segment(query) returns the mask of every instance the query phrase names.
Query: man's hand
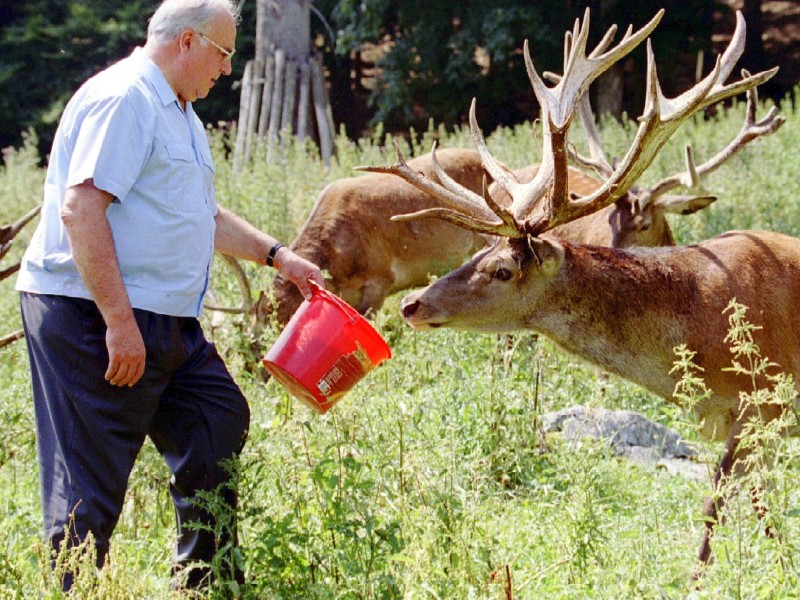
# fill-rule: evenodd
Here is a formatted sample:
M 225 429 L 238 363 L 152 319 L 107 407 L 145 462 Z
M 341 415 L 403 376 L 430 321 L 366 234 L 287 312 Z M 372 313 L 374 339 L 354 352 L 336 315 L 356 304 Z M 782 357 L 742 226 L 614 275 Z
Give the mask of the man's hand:
M 294 283 L 299 289 L 306 299 L 311 298 L 311 287 L 310 280 L 317 284 L 319 287 L 324 288 L 324 278 L 321 271 L 318 266 L 294 253 L 289 248 L 283 247 L 278 250 L 274 259 L 274 264 L 281 274 Z
M 120 386 L 132 386 L 144 375 L 146 352 L 142 336 L 134 319 L 120 327 L 108 327 L 106 334 L 106 343 L 109 355 L 109 363 L 104 377 L 111 385 Z

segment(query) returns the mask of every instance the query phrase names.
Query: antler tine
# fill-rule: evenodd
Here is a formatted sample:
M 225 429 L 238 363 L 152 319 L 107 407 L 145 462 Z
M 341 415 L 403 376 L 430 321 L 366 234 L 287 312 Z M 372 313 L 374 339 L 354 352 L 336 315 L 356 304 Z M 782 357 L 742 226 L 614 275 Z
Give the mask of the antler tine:
M 477 122 L 476 113 L 476 101 L 474 98 L 470 106 L 469 117 L 470 127 L 473 141 L 480 156 L 482 165 L 500 187 L 513 198 L 523 186 L 518 182 L 516 177 L 503 165 L 498 162 L 491 154 L 486 143 L 483 135 Z M 511 217 L 508 210 L 502 209 L 502 214 L 497 215 L 505 221 L 511 222 Z
M 586 157 L 579 154 L 570 146 L 568 152 L 570 158 L 579 164 L 595 171 L 602 177 L 608 178 L 613 171 L 600 142 L 600 138 L 596 128 L 587 90 L 581 97 L 577 104 L 577 111 L 586 134 L 590 152 L 590 157 Z M 614 24 L 609 29 L 603 38 L 589 56 L 589 58 L 596 58 L 604 52 L 612 42 L 618 27 Z M 573 32 L 567 31 L 565 35 L 564 50 L 564 63 L 565 70 L 571 50 L 573 38 Z M 562 79 L 560 75 L 547 71 L 543 73 L 543 77 L 557 85 Z M 624 37 L 628 37 L 633 33 L 630 25 Z
M 483 197 L 459 185 L 447 177 L 448 183 L 438 183 L 411 168 L 407 163 L 396 140 L 394 144 L 398 162 L 388 166 L 356 166 L 355 170 L 361 171 L 392 174 L 400 177 L 427 194 L 439 200 L 444 208 L 429 209 L 405 215 L 394 216 L 393 220 L 401 221 L 421 218 L 434 217 L 449 221 L 476 231 L 508 237 L 518 237 L 522 235 L 510 217 L 497 221 L 498 217 L 488 206 Z M 444 171 L 435 156 L 436 143 L 434 143 L 432 156 L 437 174 Z M 453 189 L 444 187 L 451 184 Z
M 551 89 L 546 86 L 534 68 L 527 41 L 524 45 L 524 56 L 527 72 L 542 112 L 544 147 L 540 168 L 533 180 L 527 184 L 519 187 L 513 198 L 511 210 L 518 222 L 528 219 L 523 228 L 531 234 L 535 234 L 568 220 L 571 211 L 567 196 L 567 155 L 566 138 L 571 119 L 579 102 L 595 79 L 650 35 L 664 15 L 663 8 L 643 27 L 635 32 L 629 27 L 620 43 L 611 49 L 606 50 L 616 29 L 612 27 L 597 47 L 605 51 L 594 50 L 587 58 L 586 49 L 589 27 L 589 11 L 587 7 L 582 24 L 576 21 L 571 38 L 567 38 L 565 45 L 566 60 L 563 75 L 558 84 Z M 544 202 L 545 196 L 549 196 L 549 202 Z
M 601 143 L 599 134 L 596 128 L 590 102 L 588 91 L 579 99 L 577 110 L 586 135 L 590 151 L 590 157 L 583 156 L 576 151 L 571 143 L 567 146 L 568 157 L 579 165 L 592 169 L 602 178 L 609 178 L 614 171 L 607 159 Z M 543 73 L 543 77 L 556 84 L 561 80 L 561 75 L 547 71 Z
M 571 202 L 564 212 L 564 218 L 571 219 L 596 211 L 613 202 L 630 189 L 639 177 L 653 161 L 657 153 L 673 133 L 691 114 L 719 101 L 754 88 L 770 78 L 777 72 L 776 68 L 753 75 L 746 76 L 740 81 L 725 85 L 722 77 L 729 66 L 726 62 L 736 55 L 736 50 L 729 48 L 722 57 L 718 57 L 714 68 L 710 74 L 695 86 L 674 99 L 666 99 L 661 91 L 651 44 L 648 40 L 647 50 L 648 64 L 647 87 L 644 115 L 640 119 L 640 125 L 633 143 L 611 177 L 593 194 Z M 740 33 L 731 40 L 731 47 L 744 43 Z M 743 20 L 737 18 L 737 32 L 743 29 Z
M 573 158 L 577 162 L 593 169 L 600 177 L 605 179 L 610 177 L 613 172 L 613 168 L 609 162 L 603 149 L 600 139 L 599 133 L 596 128 L 588 94 L 587 92 L 580 100 L 578 104 L 578 114 L 586 135 L 590 153 L 590 158 L 585 157 L 576 153 L 572 153 Z
M 591 53 L 588 58 L 596 58 L 606 50 L 613 40 L 618 28 L 616 24 L 612 24 L 602 39 Z M 630 24 L 623 39 L 626 39 L 632 35 L 632 27 Z
M 686 172 L 675 174 L 662 180 L 648 190 L 647 196 L 652 199 L 656 198 L 681 185 L 694 189 L 698 188 L 700 178 L 714 171 L 748 143 L 756 138 L 771 134 L 784 124 L 786 118 L 778 114 L 777 106 L 772 106 L 765 117 L 756 122 L 756 112 L 758 104 L 758 93 L 756 88 L 752 88 L 747 91 L 747 102 L 744 121 L 740 130 L 734 139 L 724 148 L 710 159 L 698 167 L 695 163 L 692 155 L 691 146 L 687 145 L 686 150 Z M 742 77 L 746 79 L 751 74 L 743 68 Z
M 558 111 L 554 111 L 554 122 L 559 126 L 564 126 L 572 115 L 577 99 L 582 96 L 594 80 L 649 36 L 658 24 L 665 12 L 661 8 L 649 22 L 634 34 L 630 26 L 619 44 L 601 53 L 599 49 L 604 49 L 609 45 L 616 30 L 616 26 L 611 27 L 595 51 L 586 57 L 586 48 L 589 30 L 589 10 L 587 6 L 582 25 L 574 39 L 562 81 L 564 87 L 556 92 L 559 98 Z M 525 60 L 530 75 L 533 66 L 532 61 Z
M 721 56 L 721 63 L 720 81 L 724 82 L 731 74 L 735 65 L 743 53 L 745 48 L 746 30 L 746 24 L 743 14 L 737 10 L 736 15 L 736 22 L 735 29 L 728 46 Z

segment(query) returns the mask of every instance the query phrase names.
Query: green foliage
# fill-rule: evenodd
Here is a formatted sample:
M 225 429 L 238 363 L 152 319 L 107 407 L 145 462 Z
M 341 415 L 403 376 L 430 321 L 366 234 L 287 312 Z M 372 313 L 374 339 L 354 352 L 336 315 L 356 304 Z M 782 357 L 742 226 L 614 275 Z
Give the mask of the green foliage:
M 616 377 L 601 383 L 594 369 L 565 353 L 545 338 L 521 333 L 508 338 L 440 330 L 417 335 L 402 322 L 398 296 L 390 298 L 373 322 L 392 347 L 393 358 L 369 375 L 324 416 L 293 400 L 275 381 L 263 382 L 248 350 L 252 340 L 246 319 L 205 314 L 204 324 L 252 405 L 250 436 L 240 461 L 240 551 L 234 557 L 246 571 L 247 586 L 236 589 L 227 575 L 204 597 L 279 598 L 506 598 L 510 589 L 513 598 L 789 598 L 800 594 L 796 558 L 800 536 L 798 442 L 769 427 L 756 439 L 770 454 L 757 456 L 740 493 L 731 493 L 714 541 L 715 561 L 707 570 L 700 591 L 693 588 L 696 548 L 702 534 L 701 507 L 711 485 L 634 465 L 611 455 L 604 445 L 568 443 L 540 431 L 541 414 L 576 404 L 635 410 L 678 431 L 707 454 L 718 455 L 721 447 L 701 441 L 691 418 L 652 395 Z M 29 376 L 24 343 L 18 342 L 0 352 L 0 595 L 5 598 L 61 598 L 50 578 L 47 553 L 40 540 L 41 521 Z M 268 165 L 262 156 L 252 165 L 235 172 L 225 155 L 235 131 L 211 129 L 220 202 L 287 242 L 297 234 L 317 195 L 330 180 L 353 175 L 352 166 L 394 162 L 391 138 L 384 142 L 382 132 L 356 142 L 337 137 L 338 160 L 327 171 L 313 147 L 287 141 Z M 776 229 L 797 235 L 800 218 L 800 167 L 792 158 L 800 141 L 800 117 L 786 112 L 788 121 L 775 135 L 757 140 L 706 180 L 718 201 L 699 214 L 669 217 L 679 240 L 686 244 L 735 227 Z M 178 598 L 169 588 L 174 518 L 168 491 L 169 473 L 150 442 L 137 458 L 121 520 L 113 537 L 110 564 L 104 570 L 83 569 L 80 584 L 83 598 Z M 708 121 L 699 118 L 681 129 L 643 178 L 652 183 L 683 167 L 682 147 L 690 141 L 699 161 L 718 151 L 740 128 L 744 105 L 738 104 Z M 32 206 L 43 179 L 33 147 L 6 153 L 0 173 L 0 221 L 8 222 Z M 491 132 L 486 141 L 497 157 L 513 167 L 538 160 L 540 126 L 527 123 Z M 471 146 L 468 130 L 449 132 L 432 124 L 424 131 L 413 131 L 400 145 L 409 155 L 427 152 L 435 136 L 443 147 Z M 747 336 L 746 312 L 731 306 L 733 359 L 748 372 L 764 363 Z M 788 381 L 776 379 L 768 388 L 748 395 L 756 413 L 794 397 Z M 635 132 L 631 123 L 603 122 L 601 133 L 611 156 L 619 156 Z M 0 318 L 10 329 L 19 321 L 13 278 L 0 285 Z M 679 392 L 688 405 L 702 393 L 702 372 L 693 369 L 688 348 L 679 361 L 692 378 Z M 221 300 L 235 303 L 237 290 L 230 272 L 220 266 L 212 283 Z M 267 290 L 274 271 L 245 264 L 255 290 Z M 770 515 L 765 521 L 755 516 L 747 489 L 753 486 Z M 269 328 L 259 334 L 267 347 L 279 331 Z M 211 566 L 222 574 L 230 571 L 223 556 Z M 216 500 L 211 494 L 200 500 L 213 509 Z M 766 524 L 779 535 L 764 536 Z
M 127 55 L 146 40 L 147 19 L 159 4 L 159 0 L 105 0 L 78 1 L 37 0 L 16 3 L 4 16 L 7 20 L 0 24 L 0 148 L 18 144 L 19 132 L 34 127 L 41 139 L 40 152 L 48 151 L 60 116 L 69 98 L 87 78 Z M 198 113 L 207 121 L 215 122 L 232 120 L 238 117 L 238 93 L 232 89 L 233 82 L 241 78 L 245 62 L 237 60 L 233 63 L 234 75 L 219 85 L 212 97 L 198 104 Z M 237 47 L 243 56 L 252 55 L 256 3 L 244 2 L 242 26 L 237 37 Z
M 725 310 L 729 315 L 729 333 L 725 340 L 731 342 L 732 370 L 752 380 L 752 390 L 740 395 L 740 410 L 746 415 L 739 438 L 735 476 L 721 479 L 711 497 L 724 502 L 715 526 L 714 545 L 715 554 L 727 561 L 730 567 L 725 576 L 732 597 L 743 598 L 794 595 L 800 585 L 800 580 L 794 558 L 796 543 L 784 537 L 785 528 L 792 526 L 787 518 L 797 513 L 785 504 L 787 498 L 784 486 L 791 485 L 789 465 L 798 461 L 797 445 L 787 442 L 786 432 L 797 432 L 798 423 L 795 408 L 797 393 L 791 376 L 775 371 L 776 365 L 763 356 L 752 335 L 758 328 L 746 319 L 747 308 L 733 299 Z M 695 404 L 707 396 L 707 390 L 690 372 L 694 370 L 689 356 L 684 352 L 679 360 L 685 368 L 687 384 L 678 384 L 682 389 L 700 391 L 699 395 L 688 393 L 689 404 Z M 766 562 L 771 566 L 763 578 L 754 579 L 748 575 Z M 718 585 L 720 573 L 712 569 L 704 575 Z M 766 380 L 767 386 L 759 386 L 757 381 Z
M 420 1 L 399 3 L 383 0 L 360 2 L 345 1 L 332 3 L 331 18 L 338 30 L 335 52 L 343 57 L 359 51 L 365 42 L 376 44 L 391 42 L 388 50 L 376 63 L 382 72 L 370 97 L 371 105 L 376 108 L 373 121 L 407 126 L 418 121 L 414 114 L 416 107 L 423 106 L 427 116 L 450 125 L 455 125 L 474 96 L 493 106 L 506 106 L 515 90 L 529 90 L 521 55 L 517 52 L 525 35 L 537 49 L 537 55 L 542 64 L 548 64 L 561 53 L 561 31 L 545 21 L 543 10 L 529 3 L 506 0 L 488 5 L 479 2 L 433 3 Z M 479 60 L 475 52 L 480 50 L 484 58 Z
M 43 141 L 47 146 L 67 99 L 88 76 L 126 54 L 145 37 L 146 21 L 140 17 L 157 4 L 152 0 L 104 2 L 101 7 L 91 2 L 56 3 L 44 0 L 19 4 L 15 9 L 16 17 L 3 31 L 0 40 L 0 141 L 4 145 L 15 139 L 19 130 L 34 126 L 39 132 L 48 132 Z
M 452 128 L 463 120 L 471 100 L 477 98 L 480 121 L 492 129 L 499 125 L 512 125 L 531 118 L 534 113 L 534 102 L 521 51 L 524 41 L 528 40 L 538 71 L 563 72 L 563 34 L 572 28 L 574 19 L 582 17 L 585 6 L 592 7 L 590 46 L 596 44 L 612 25 L 617 24 L 621 33 L 630 24 L 638 28 L 651 19 L 659 7 L 666 8 L 666 16 L 652 37 L 654 50 L 661 64 L 675 65 L 680 54 L 693 56 L 701 49 L 708 53 L 711 47 L 709 22 L 716 2 L 707 0 L 669 0 L 658 4 L 614 2 L 608 3 L 587 2 L 565 5 L 560 2 L 521 2 L 517 0 L 502 0 L 491 3 L 469 0 L 459 2 L 323 0 L 317 3 L 336 31 L 333 52 L 345 63 L 363 51 L 366 43 L 378 48 L 376 81 L 370 88 L 368 102 L 375 109 L 371 123 L 384 123 L 393 128 L 418 126 L 430 117 Z M 642 83 L 631 88 L 643 88 L 646 56 L 643 47 L 632 54 L 631 76 Z M 665 90 L 672 95 L 692 74 L 680 81 L 679 69 L 662 69 L 660 76 Z

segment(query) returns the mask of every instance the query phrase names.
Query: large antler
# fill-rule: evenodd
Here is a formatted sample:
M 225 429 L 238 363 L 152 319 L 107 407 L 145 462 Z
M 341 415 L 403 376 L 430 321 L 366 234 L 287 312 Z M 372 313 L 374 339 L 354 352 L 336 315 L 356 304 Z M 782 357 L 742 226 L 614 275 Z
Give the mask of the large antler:
M 729 144 L 710 159 L 698 167 L 695 163 L 690 145 L 686 145 L 686 171 L 669 176 L 648 189 L 642 199 L 651 200 L 661 196 L 673 189 L 682 185 L 691 189 L 697 189 L 700 185 L 700 178 L 712 172 L 734 155 L 740 149 L 756 138 L 772 133 L 785 123 L 785 116 L 779 115 L 777 106 L 772 106 L 765 117 L 756 122 L 756 112 L 758 104 L 758 94 L 756 88 L 747 90 L 747 102 L 744 121 L 740 130 L 736 136 Z M 745 79 L 751 75 L 746 70 L 742 70 L 742 75 Z
M 737 25 L 730 44 L 709 75 L 692 88 L 672 100 L 661 93 L 651 43 L 647 43 L 647 90 L 644 110 L 636 136 L 626 155 L 612 168 L 600 150 L 595 156 L 596 167 L 604 176 L 604 183 L 590 195 L 580 198 L 569 193 L 567 172 L 569 151 L 567 133 L 575 110 L 586 119 L 584 101 L 589 84 L 648 37 L 663 16 L 662 8 L 649 23 L 633 34 L 630 26 L 618 45 L 608 50 L 617 28 L 612 26 L 593 52 L 586 56 L 586 44 L 589 26 L 589 11 L 587 7 L 583 21 L 577 20 L 565 43 L 564 72 L 554 87 L 547 87 L 534 69 L 527 40 L 524 45 L 525 64 L 536 96 L 541 106 L 544 148 L 539 170 L 530 182 L 522 184 L 490 154 L 475 117 L 475 99 L 470 108 L 470 125 L 473 138 L 485 169 L 513 200 L 508 208 L 497 206 L 485 192 L 483 198 L 441 178 L 442 186 L 408 168 L 398 149 L 398 163 L 389 167 L 357 167 L 361 170 L 394 173 L 439 199 L 445 207 L 394 218 L 399 219 L 430 217 L 442 218 L 476 231 L 512 237 L 540 234 L 557 226 L 602 209 L 626 193 L 651 163 L 663 145 L 680 125 L 695 112 L 736 94 L 751 90 L 773 76 L 778 68 L 752 75 L 745 72 L 742 81 L 724 85 L 744 49 L 745 24 L 741 13 L 737 12 Z
M 556 224 L 572 220 L 600 209 L 613 202 L 629 190 L 651 163 L 663 145 L 680 125 L 693 113 L 736 94 L 753 89 L 773 76 L 777 72 L 776 68 L 753 75 L 746 74 L 742 80 L 726 85 L 725 81 L 743 52 L 745 40 L 745 22 L 741 13 L 737 11 L 737 25 L 730 44 L 709 75 L 692 88 L 674 99 L 668 99 L 662 94 L 658 80 L 652 48 L 649 39 L 647 48 L 648 64 L 647 88 L 644 112 L 632 146 L 611 175 L 597 191 L 587 197 L 575 199 L 564 198 L 563 207 L 559 206 L 553 218 Z
M 732 141 L 710 159 L 699 166 L 695 162 L 691 145 L 687 145 L 685 151 L 686 170 L 666 177 L 650 188 L 636 190 L 638 210 L 643 210 L 647 204 L 665 195 L 676 187 L 683 186 L 695 191 L 701 191 L 701 178 L 715 170 L 751 141 L 774 132 L 787 120 L 779 114 L 776 106 L 771 107 L 766 116 L 756 122 L 756 113 L 758 105 L 758 93 L 756 87 L 746 91 L 747 101 L 744 120 L 741 129 Z M 582 155 L 569 146 L 569 155 L 571 160 L 581 166 L 592 169 L 603 180 L 610 178 L 614 170 L 606 157 L 597 131 L 588 96 L 586 94 L 579 103 L 578 110 L 589 148 L 589 157 Z M 742 69 L 742 78 L 750 77 L 750 73 Z M 545 76 L 559 77 L 546 73 Z

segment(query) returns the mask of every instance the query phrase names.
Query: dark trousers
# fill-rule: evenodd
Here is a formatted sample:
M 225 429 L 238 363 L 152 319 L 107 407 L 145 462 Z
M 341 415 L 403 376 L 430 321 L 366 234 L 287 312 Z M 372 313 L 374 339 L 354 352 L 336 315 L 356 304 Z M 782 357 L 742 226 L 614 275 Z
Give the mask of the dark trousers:
M 223 489 L 223 499 L 234 515 L 237 493 L 230 484 L 231 472 L 219 462 L 239 455 L 245 442 L 250 416 L 248 404 L 213 345 L 206 340 L 197 319 L 165 316 L 135 309 L 134 313 L 146 346 L 146 370 L 141 380 L 131 387 L 113 387 L 103 377 L 109 361 L 105 340 L 106 326 L 95 304 L 84 299 L 21 293 L 21 309 L 30 357 L 45 535 L 56 550 L 68 531 L 68 545 L 76 545 L 92 532 L 98 551 L 98 564 L 102 564 L 121 511 L 132 466 L 148 435 L 172 472 L 170 491 L 177 513 L 178 536 L 175 553 L 176 569 L 195 561 L 211 561 L 217 549 L 235 544 L 235 525 L 220 532 L 213 516 L 193 502 L 197 492 Z M 194 586 L 205 580 L 207 568 L 190 571 L 187 585 Z

